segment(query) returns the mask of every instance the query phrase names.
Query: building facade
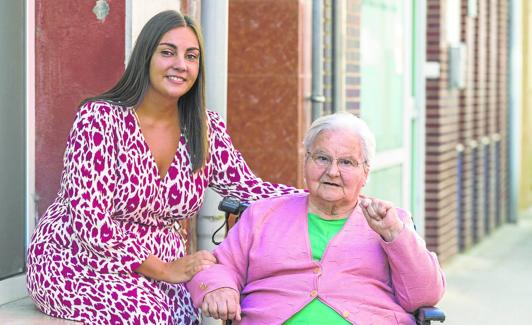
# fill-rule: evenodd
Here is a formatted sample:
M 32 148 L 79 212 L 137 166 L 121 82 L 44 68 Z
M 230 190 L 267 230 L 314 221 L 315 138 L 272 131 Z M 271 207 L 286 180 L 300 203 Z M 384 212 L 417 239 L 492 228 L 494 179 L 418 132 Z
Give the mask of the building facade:
M 530 8 L 526 1 L 478 0 L 338 0 L 155 0 L 143 2 L 133 0 L 45 1 L 27 0 L 23 2 L 1 2 L 0 36 L 3 43 L 11 45 L 0 49 L 0 57 L 11 64 L 0 67 L 0 202 L 4 208 L 0 214 L 0 304 L 24 295 L 24 251 L 35 222 L 57 194 L 66 138 L 80 101 L 109 88 L 121 75 L 137 34 L 150 16 L 163 9 L 181 10 L 202 22 L 206 39 L 208 79 L 208 106 L 225 116 L 233 141 L 255 173 L 265 179 L 304 188 L 302 137 L 314 117 L 337 111 L 349 111 L 364 118 L 375 133 L 378 141 L 378 153 L 365 193 L 389 200 L 410 210 L 421 234 L 443 262 L 480 241 L 506 222 L 515 221 L 515 211 L 532 206 L 532 189 L 530 132 L 526 127 L 531 120 L 530 102 L 529 39 L 520 35 L 531 35 Z M 522 40 L 523 83 L 512 73 L 511 60 L 516 50 L 512 39 Z M 522 5 L 522 32 L 513 28 L 515 3 Z M 204 223 L 191 223 L 192 233 L 210 233 Z M 215 221 L 215 212 L 204 210 L 201 219 Z M 517 88 L 523 91 L 522 103 L 511 99 Z M 520 200 L 515 200 L 514 187 Z

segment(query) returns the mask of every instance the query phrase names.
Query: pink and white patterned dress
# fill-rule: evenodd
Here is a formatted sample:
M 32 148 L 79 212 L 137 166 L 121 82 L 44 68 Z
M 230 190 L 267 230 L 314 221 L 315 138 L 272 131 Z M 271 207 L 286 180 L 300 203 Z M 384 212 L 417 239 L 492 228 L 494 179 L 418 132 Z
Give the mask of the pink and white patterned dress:
M 176 227 L 178 220 L 194 217 L 202 204 L 206 187 L 210 187 L 222 195 L 232 195 L 248 201 L 298 191 L 290 187 L 263 182 L 251 172 L 238 151 L 234 148 L 221 119 L 216 113 L 209 111 L 209 155 L 205 167 L 196 173 L 192 173 L 187 141 L 183 135 L 173 161 L 165 177 L 161 179 L 157 167 L 131 108 L 125 108 L 100 101 L 87 103 L 79 109 L 67 143 L 60 189 L 57 198 L 42 217 L 32 237 L 27 260 L 27 286 L 32 299 L 41 311 L 52 316 L 81 321 L 87 324 L 198 324 L 199 316 L 184 285 L 155 281 L 133 272 L 151 253 L 166 261 L 172 261 L 185 255 L 184 241 Z

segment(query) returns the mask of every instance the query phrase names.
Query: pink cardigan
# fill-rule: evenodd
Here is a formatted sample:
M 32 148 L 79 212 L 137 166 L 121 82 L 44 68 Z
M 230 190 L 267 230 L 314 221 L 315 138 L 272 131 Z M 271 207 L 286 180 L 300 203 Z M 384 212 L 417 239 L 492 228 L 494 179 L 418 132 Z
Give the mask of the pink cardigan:
M 336 311 L 352 324 L 416 324 L 413 316 L 409 313 L 422 306 L 435 305 L 442 297 L 445 287 L 445 279 L 435 254 L 428 251 L 423 240 L 414 231 L 408 215 L 404 210 L 398 209 L 399 215 L 408 225 L 393 242 L 387 243 L 369 227 L 358 206 L 341 231 L 331 240 L 320 261 L 312 260 L 307 225 L 308 193 L 303 193 L 262 200 L 251 205 L 224 241 L 215 251 L 219 264 L 197 274 L 187 285 L 196 307 L 200 307 L 206 293 L 222 287 L 229 287 L 241 292 L 242 324 L 281 324 L 316 297 Z

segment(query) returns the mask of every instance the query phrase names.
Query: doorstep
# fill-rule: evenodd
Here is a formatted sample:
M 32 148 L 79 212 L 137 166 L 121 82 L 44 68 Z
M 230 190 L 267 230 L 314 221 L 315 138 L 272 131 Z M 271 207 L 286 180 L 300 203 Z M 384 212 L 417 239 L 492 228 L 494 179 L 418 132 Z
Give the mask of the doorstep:
M 44 314 L 39 311 L 34 304 L 31 298 L 27 297 L 0 306 L 0 324 L 5 325 L 57 325 L 55 324 L 64 325 L 68 325 L 83 324 L 81 323 L 52 317 Z

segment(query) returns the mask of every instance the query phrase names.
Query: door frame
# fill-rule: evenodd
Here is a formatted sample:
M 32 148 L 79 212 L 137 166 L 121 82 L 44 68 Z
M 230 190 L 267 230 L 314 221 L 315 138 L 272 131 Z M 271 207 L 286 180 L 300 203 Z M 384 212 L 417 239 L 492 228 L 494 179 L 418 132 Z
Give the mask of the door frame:
M 26 152 L 26 193 L 25 198 L 26 218 L 25 241 L 27 247 L 35 227 L 36 213 L 36 202 L 38 199 L 35 192 L 35 0 L 25 0 L 24 4 L 25 8 L 25 77 L 25 88 Z M 26 274 L 24 273 L 0 281 L 0 305 L 20 299 L 27 296 L 26 285 Z
M 411 160 L 413 164 L 411 175 L 411 187 L 409 191 L 411 195 L 410 207 L 418 232 L 423 238 L 425 233 L 425 185 L 426 129 L 425 125 L 426 89 L 425 69 L 426 55 L 426 28 L 427 0 L 412 0 L 412 16 L 410 20 L 412 25 L 411 34 L 413 43 L 411 48 L 412 54 L 412 74 L 413 78 L 411 95 L 413 99 L 412 113 L 409 122 L 411 126 L 413 135 L 411 141 L 412 145 L 411 152 Z

